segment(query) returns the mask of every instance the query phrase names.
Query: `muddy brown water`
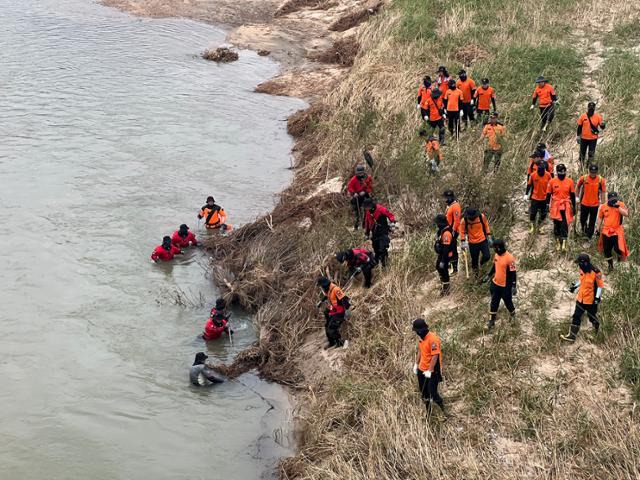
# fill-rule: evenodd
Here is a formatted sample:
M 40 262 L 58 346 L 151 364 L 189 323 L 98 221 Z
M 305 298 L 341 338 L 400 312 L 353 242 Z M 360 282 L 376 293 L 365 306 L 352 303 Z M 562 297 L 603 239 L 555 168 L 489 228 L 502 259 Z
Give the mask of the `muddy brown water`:
M 233 326 L 237 332 L 233 348 L 226 339 L 206 347 L 198 338 L 216 292 L 205 271 L 206 255 L 195 250 L 171 265 L 150 264 L 150 250 L 183 222 L 195 226 L 195 214 L 210 192 L 227 209 L 231 224 L 243 224 L 271 207 L 275 194 L 289 181 L 290 143 L 284 118 L 303 105 L 300 101 L 254 94 L 253 86 L 278 72 L 276 63 L 245 51 L 238 62 L 221 66 L 194 57 L 205 47 L 223 42 L 224 33 L 207 25 L 187 21 L 138 19 L 87 0 L 6 0 L 0 3 L 0 60 L 0 206 L 2 282 L 0 286 L 0 479 L 252 479 L 272 476 L 275 460 L 290 452 L 289 420 L 291 408 L 284 390 L 250 375 L 210 389 L 197 389 L 188 384 L 188 370 L 196 351 L 206 350 L 214 361 L 230 361 L 234 354 L 256 339 L 249 317 L 234 311 Z M 177 290 L 187 295 L 186 307 L 174 304 Z

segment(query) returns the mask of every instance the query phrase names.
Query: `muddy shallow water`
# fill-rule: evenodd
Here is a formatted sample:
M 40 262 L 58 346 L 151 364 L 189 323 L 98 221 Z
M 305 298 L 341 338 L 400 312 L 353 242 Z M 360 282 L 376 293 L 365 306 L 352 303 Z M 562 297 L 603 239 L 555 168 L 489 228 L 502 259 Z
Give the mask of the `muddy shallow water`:
M 233 348 L 226 339 L 207 347 L 197 338 L 216 293 L 205 271 L 206 255 L 195 250 L 169 266 L 149 263 L 150 250 L 181 223 L 196 225 L 195 214 L 209 193 L 228 210 L 230 223 L 242 224 L 272 206 L 275 194 L 288 182 L 290 139 L 286 134 L 285 116 L 304 105 L 299 101 L 251 93 L 255 85 L 277 73 L 278 65 L 251 52 L 242 52 L 240 61 L 220 67 L 193 56 L 209 45 L 223 42 L 224 33 L 209 26 L 182 20 L 151 20 L 135 18 L 87 0 L 7 0 L 0 3 L 2 54 L 0 113 L 0 222 L 2 226 L 0 340 L 0 439 L 0 478 L 41 479 L 141 479 L 252 479 L 271 472 L 274 460 L 289 452 L 289 436 L 285 427 L 291 410 L 285 392 L 250 375 L 208 390 L 189 387 L 187 373 L 195 352 L 206 348 L 213 361 L 226 361 L 256 338 L 247 316 L 234 311 L 233 327 L 238 331 Z M 187 307 L 175 304 L 176 291 L 187 296 Z

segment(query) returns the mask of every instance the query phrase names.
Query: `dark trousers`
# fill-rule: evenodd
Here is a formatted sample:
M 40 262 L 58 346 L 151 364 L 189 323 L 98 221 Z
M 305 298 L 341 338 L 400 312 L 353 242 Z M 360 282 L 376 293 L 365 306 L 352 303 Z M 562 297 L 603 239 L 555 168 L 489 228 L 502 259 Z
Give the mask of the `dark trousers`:
M 508 283 L 506 287 L 497 286 L 492 280 L 490 286 L 491 299 L 490 306 L 490 318 L 489 322 L 492 327 L 495 323 L 495 320 L 499 307 L 501 300 L 511 315 L 515 313 L 512 297 L 512 287 Z
M 580 220 L 581 228 L 583 233 L 590 238 L 593 236 L 595 228 L 599 206 L 592 206 L 594 207 L 587 206 L 580 204 Z
M 441 260 L 439 257 L 436 261 L 436 269 L 439 275 L 442 286 L 442 293 L 448 293 L 450 286 L 449 263 L 448 259 Z M 439 265 L 441 261 L 444 265 L 441 269 Z
M 481 266 L 490 260 L 490 253 L 487 239 L 480 243 L 469 243 L 469 249 L 471 260 L 472 269 L 477 272 L 479 268 L 479 264 L 480 254 L 482 254 L 482 257 L 480 261 Z
M 370 288 L 372 284 L 372 265 L 369 263 L 366 264 L 358 266 L 361 270 L 364 280 L 364 284 L 365 288 Z M 354 269 L 350 269 L 350 275 L 354 275 L 355 273 L 355 267 Z
M 530 206 L 530 219 L 531 223 L 535 223 L 537 215 L 539 215 L 539 223 L 542 223 L 546 218 L 548 206 L 545 200 L 536 200 L 532 199 Z
M 359 196 L 355 198 L 352 197 L 350 201 L 355 217 L 355 230 L 360 226 L 361 220 L 362 203 L 364 202 L 364 199 L 370 197 L 366 192 L 364 196 Z
M 563 209 L 560 213 L 561 213 L 561 220 L 554 219 L 554 236 L 561 239 L 566 239 L 568 236 L 568 223 L 566 219 L 566 213 Z
M 576 302 L 576 306 L 572 318 L 572 325 L 574 325 L 578 328 L 580 327 L 582 319 L 584 313 L 586 313 L 590 322 L 597 331 L 599 328 L 599 322 L 597 318 L 597 312 L 598 306 L 595 304 L 585 304 L 580 302 Z
M 325 330 L 326 336 L 330 346 L 343 346 L 343 341 L 340 332 L 340 328 L 344 320 L 344 314 L 330 315 L 327 311 L 325 314 Z
M 443 400 L 438 392 L 438 386 L 441 380 L 441 375 L 436 372 L 432 373 L 432 377 L 428 379 L 424 377 L 423 371 L 418 370 L 417 376 L 418 378 L 418 387 L 422 397 L 428 409 L 431 400 L 442 408 L 443 404 Z
M 462 103 L 462 108 L 463 114 L 462 121 L 464 122 L 465 126 L 468 125 L 469 120 L 474 121 L 475 121 L 474 113 L 474 109 L 471 103 Z
M 589 140 L 580 138 L 579 162 L 584 165 L 585 154 L 586 154 L 588 149 L 588 157 L 589 163 L 593 163 L 594 158 L 595 154 L 595 150 L 597 145 L 597 139 Z
M 453 255 L 450 260 L 450 262 L 453 267 L 454 272 L 458 272 L 458 263 L 459 259 L 458 248 L 458 232 L 454 232 L 453 237 L 452 247 L 453 251 Z
M 459 130 L 459 122 L 460 118 L 459 111 L 447 111 L 447 117 L 448 129 L 451 136 L 457 138 Z
M 487 149 L 484 153 L 484 163 L 483 161 L 484 170 L 487 170 L 493 160 L 494 163 L 494 171 L 498 170 L 501 162 L 502 150 L 497 150 Z
M 445 137 L 445 127 L 444 120 L 442 117 L 440 120 L 434 121 L 429 120 L 428 122 L 432 134 L 435 129 L 438 129 L 438 133 L 439 141 L 442 145 L 444 143 Z
M 481 121 L 484 126 L 488 121 L 490 113 L 490 110 L 482 110 L 478 109 L 477 112 L 478 116 L 478 120 L 482 120 Z
M 618 235 L 612 236 L 603 235 L 603 252 L 606 260 L 611 263 L 613 260 L 613 251 L 619 256 L 623 255 L 619 248 L 618 243 Z
M 384 267 L 387 265 L 388 255 L 388 249 L 390 245 L 390 240 L 388 234 L 374 234 L 372 237 L 372 244 L 375 255 L 378 262 Z
M 555 110 L 553 104 L 548 106 L 539 108 L 540 114 L 541 127 L 545 127 L 546 124 L 550 124 L 553 120 L 555 115 Z

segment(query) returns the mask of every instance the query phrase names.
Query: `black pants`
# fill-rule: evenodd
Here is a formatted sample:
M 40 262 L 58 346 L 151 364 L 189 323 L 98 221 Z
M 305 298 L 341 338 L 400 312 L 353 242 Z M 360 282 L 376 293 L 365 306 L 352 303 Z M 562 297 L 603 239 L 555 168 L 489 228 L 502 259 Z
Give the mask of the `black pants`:
M 344 314 L 333 315 L 329 315 L 329 313 L 325 311 L 325 330 L 326 336 L 330 346 L 335 346 L 339 347 L 343 345 L 343 341 L 340 332 L 340 328 L 344 320 Z
M 372 265 L 369 263 L 366 264 L 358 266 L 361 270 L 364 280 L 364 284 L 365 288 L 370 288 L 372 284 Z M 355 273 L 355 267 L 354 269 L 350 269 L 350 275 L 354 275 Z
M 355 229 L 359 229 L 358 228 L 361 222 L 361 216 L 362 206 L 364 199 L 370 197 L 366 192 L 365 195 L 356 197 L 356 198 L 352 197 L 350 203 L 351 201 L 352 208 L 354 212 L 355 218 Z
M 444 144 L 445 136 L 445 127 L 444 120 L 442 117 L 440 120 L 434 121 L 429 120 L 428 123 L 430 125 L 431 129 L 430 129 L 432 134 L 435 129 L 438 129 L 438 135 L 440 144 Z
M 482 254 L 482 257 L 480 261 L 480 265 L 484 265 L 488 261 L 490 260 L 490 253 L 487 239 L 480 243 L 469 243 L 469 249 L 471 260 L 472 269 L 477 272 L 479 268 L 479 264 L 480 254 Z
M 418 387 L 422 397 L 428 409 L 431 400 L 442 408 L 443 404 L 443 400 L 438 392 L 438 386 L 441 380 L 441 375 L 436 372 L 432 373 L 432 377 L 428 379 L 424 377 L 423 371 L 418 370 L 417 376 L 418 378 Z
M 501 162 L 502 150 L 497 150 L 487 149 L 484 153 L 484 160 L 483 164 L 484 166 L 484 170 L 487 170 L 490 165 L 492 160 L 494 161 L 494 171 L 498 170 Z
M 623 254 L 622 253 L 618 245 L 618 235 L 613 236 L 609 236 L 603 235 L 603 251 L 605 258 L 608 262 L 612 262 L 613 258 L 613 254 L 614 250 L 619 257 Z
M 469 103 L 462 103 L 462 108 L 463 114 L 462 121 L 464 122 L 465 126 L 468 125 L 468 121 L 471 120 L 471 121 L 475 121 L 473 104 Z
M 441 260 L 439 257 L 436 261 L 436 269 L 439 275 L 442 285 L 442 289 L 443 293 L 448 293 L 450 286 L 449 263 L 448 259 Z M 442 268 L 440 268 L 440 261 L 444 264 Z
M 490 306 L 490 324 L 493 326 L 499 307 L 501 300 L 511 315 L 515 313 L 515 309 L 512 298 L 512 287 L 507 283 L 506 287 L 497 286 L 492 280 L 490 286 L 491 299 Z
M 452 137 L 457 138 L 459 130 L 459 126 L 460 116 L 459 111 L 447 111 L 447 119 L 449 132 Z
M 580 221 L 582 232 L 590 238 L 593 236 L 595 228 L 599 206 L 592 206 L 594 207 L 587 206 L 580 204 Z
M 550 124 L 553 120 L 555 115 L 555 109 L 553 104 L 548 106 L 539 108 L 540 114 L 541 127 L 544 128 L 546 124 Z
M 589 163 L 593 163 L 595 154 L 595 150 L 597 145 L 597 139 L 589 140 L 580 138 L 580 142 L 579 159 L 581 165 L 584 165 L 585 153 L 586 155 L 588 149 L 588 157 Z
M 454 232 L 453 237 L 452 247 L 453 251 L 453 255 L 450 260 L 450 262 L 453 267 L 453 271 L 456 272 L 458 271 L 459 254 L 458 253 L 458 232 Z
M 535 223 L 537 215 L 539 215 L 539 223 L 542 223 L 546 218 L 548 206 L 545 200 L 536 200 L 532 199 L 530 206 L 530 219 L 531 223 Z
M 554 219 L 554 236 L 561 239 L 566 239 L 568 236 L 568 223 L 566 217 L 566 211 L 562 209 L 561 214 L 561 220 Z
M 384 268 L 387 264 L 388 256 L 388 249 L 390 245 L 390 240 L 388 234 L 378 234 L 374 233 L 372 237 L 372 241 L 373 249 L 377 260 Z
M 484 125 L 489 122 L 488 121 L 490 113 L 490 111 L 488 110 L 482 110 L 478 109 L 477 112 L 478 116 L 478 120 L 481 120 L 483 125 Z
M 595 329 L 598 330 L 599 328 L 599 322 L 597 318 L 597 313 L 598 305 L 594 304 L 585 304 L 580 302 L 576 302 L 576 306 L 572 318 L 572 324 L 579 328 L 581 324 L 582 318 L 584 313 L 586 313 L 590 322 L 591 322 Z

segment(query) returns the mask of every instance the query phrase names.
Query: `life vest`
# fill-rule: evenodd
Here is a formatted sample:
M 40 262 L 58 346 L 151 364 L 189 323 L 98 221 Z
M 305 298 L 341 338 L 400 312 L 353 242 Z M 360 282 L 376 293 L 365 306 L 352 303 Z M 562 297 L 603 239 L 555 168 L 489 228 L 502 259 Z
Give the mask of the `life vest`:
M 220 228 L 226 221 L 226 214 L 223 208 L 215 204 L 213 208 L 206 205 L 202 208 L 200 216 L 205 219 L 205 228 Z
M 224 317 L 219 325 L 214 322 L 214 317 L 218 312 L 213 308 L 211 315 L 207 321 L 204 328 L 203 337 L 206 341 L 219 339 L 222 335 L 227 327 L 228 321 L 226 317 Z
M 444 246 L 446 245 L 443 241 L 443 237 L 445 233 L 450 233 L 450 239 L 449 248 L 453 240 L 453 231 L 450 226 L 446 226 L 437 236 L 436 240 L 434 244 L 434 250 L 436 254 L 441 255 L 444 250 Z M 453 252 L 454 251 L 450 250 L 448 256 L 449 257 L 453 257 Z

